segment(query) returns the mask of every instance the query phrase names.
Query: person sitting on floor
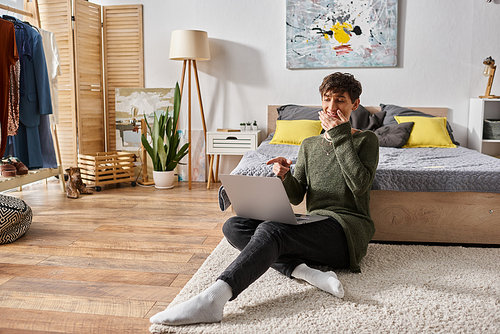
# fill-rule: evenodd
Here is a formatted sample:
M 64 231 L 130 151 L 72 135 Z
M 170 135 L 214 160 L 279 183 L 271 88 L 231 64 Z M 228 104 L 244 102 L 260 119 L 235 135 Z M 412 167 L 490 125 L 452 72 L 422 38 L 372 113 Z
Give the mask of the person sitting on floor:
M 345 295 L 342 285 L 333 271 L 324 272 L 310 267 L 310 265 L 325 265 L 335 269 L 349 268 L 353 272 L 360 272 L 359 262 L 366 255 L 368 244 L 376 231 L 369 211 L 370 191 L 378 163 L 379 145 L 377 136 L 372 132 L 352 129 L 349 122 L 350 114 L 360 105 L 361 84 L 350 74 L 337 72 L 325 77 L 319 88 L 322 100 L 322 110 L 318 115 L 325 133 L 304 140 L 300 148 L 294 174 L 290 172 L 291 161 L 282 157 L 271 159 L 267 164 L 273 164 L 273 171 L 282 181 L 291 203 L 297 205 L 307 196 L 307 213 L 328 216 L 326 220 L 300 225 L 291 225 L 270 221 L 255 220 L 236 216 L 228 219 L 223 226 L 223 233 L 231 245 L 241 251 L 237 257 L 208 289 L 187 301 L 158 313 L 150 318 L 151 323 L 174 325 L 217 322 L 222 321 L 224 305 L 234 299 L 271 267 L 291 278 L 302 279 L 340 299 Z

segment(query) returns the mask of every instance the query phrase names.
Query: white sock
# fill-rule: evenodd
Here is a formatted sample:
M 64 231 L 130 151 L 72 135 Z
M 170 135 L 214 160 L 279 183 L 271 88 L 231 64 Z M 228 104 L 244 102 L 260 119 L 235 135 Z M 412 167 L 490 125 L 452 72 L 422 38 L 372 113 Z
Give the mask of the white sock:
M 224 280 L 217 280 L 213 285 L 201 293 L 187 301 L 158 313 L 150 318 L 151 323 L 171 325 L 183 325 L 201 323 L 221 322 L 223 315 L 223 309 L 226 303 L 232 296 L 232 289 Z
M 325 272 L 308 267 L 306 264 L 302 263 L 296 267 L 292 273 L 292 276 L 306 281 L 311 284 L 339 298 L 343 298 L 344 294 L 344 291 L 341 283 L 338 279 L 336 274 L 332 271 Z

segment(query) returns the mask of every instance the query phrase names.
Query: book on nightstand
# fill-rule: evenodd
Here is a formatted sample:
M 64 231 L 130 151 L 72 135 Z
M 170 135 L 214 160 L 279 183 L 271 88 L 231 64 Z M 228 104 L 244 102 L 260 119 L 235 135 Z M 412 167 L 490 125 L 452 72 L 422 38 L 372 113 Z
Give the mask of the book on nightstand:
M 224 128 L 220 128 L 216 130 L 219 132 L 240 132 L 240 129 L 234 129 Z

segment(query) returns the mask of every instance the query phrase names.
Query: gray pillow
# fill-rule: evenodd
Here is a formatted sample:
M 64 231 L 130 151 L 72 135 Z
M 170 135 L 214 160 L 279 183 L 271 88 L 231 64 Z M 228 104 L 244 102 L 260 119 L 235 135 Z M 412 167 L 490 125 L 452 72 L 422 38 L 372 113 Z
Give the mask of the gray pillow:
M 373 131 L 377 129 L 383 125 L 384 115 L 385 117 L 386 112 L 382 111 L 372 114 L 363 106 L 359 104 L 358 108 L 351 113 L 350 120 L 351 126 L 356 129 Z
M 279 117 L 276 119 L 281 120 L 319 120 L 318 112 L 322 110 L 322 108 L 314 107 L 309 107 L 297 105 L 283 105 L 277 109 Z
M 395 116 L 416 116 L 431 117 L 435 117 L 432 115 L 426 114 L 422 112 L 402 107 L 396 105 L 384 104 L 380 104 L 381 110 L 386 112 L 383 122 L 383 126 L 394 124 L 398 124 L 394 117 Z M 448 121 L 446 127 L 450 137 L 451 141 L 456 145 L 460 145 L 460 143 L 456 141 L 453 136 L 453 131 Z
M 409 138 L 413 127 L 415 122 L 404 122 L 404 123 L 388 125 L 379 128 L 374 131 L 379 139 L 379 146 L 384 147 L 392 147 L 399 148 L 405 145 Z

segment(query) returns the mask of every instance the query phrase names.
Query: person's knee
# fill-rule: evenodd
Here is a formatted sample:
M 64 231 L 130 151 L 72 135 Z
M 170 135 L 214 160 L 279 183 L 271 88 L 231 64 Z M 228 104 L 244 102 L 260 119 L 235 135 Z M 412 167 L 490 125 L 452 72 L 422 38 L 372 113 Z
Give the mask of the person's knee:
M 237 217 L 231 217 L 225 222 L 222 228 L 223 234 L 224 234 L 226 238 L 231 239 L 238 229 L 239 224 L 238 221 Z
M 282 228 L 281 224 L 274 222 L 268 221 L 264 221 L 266 222 L 261 223 L 256 230 L 255 234 L 260 236 L 262 237 L 275 238 L 279 238 L 281 234 L 282 230 Z
M 248 219 L 236 216 L 235 216 L 228 219 L 224 224 L 222 228 L 223 233 L 226 238 L 229 242 L 234 247 L 241 250 L 248 242 L 250 238 L 248 234 L 249 226 L 247 227 Z

